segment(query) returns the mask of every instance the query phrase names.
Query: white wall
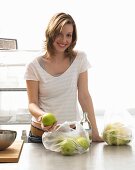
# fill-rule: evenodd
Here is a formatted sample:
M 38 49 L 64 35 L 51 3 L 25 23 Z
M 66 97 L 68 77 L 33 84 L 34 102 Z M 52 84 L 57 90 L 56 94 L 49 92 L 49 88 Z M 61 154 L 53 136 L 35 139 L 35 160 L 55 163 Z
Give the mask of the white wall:
M 71 14 L 76 22 L 78 30 L 78 43 L 76 48 L 87 52 L 89 60 L 93 66 L 89 73 L 89 87 L 93 100 L 95 109 L 105 109 L 109 107 L 119 106 L 123 108 L 134 108 L 135 94 L 135 82 L 134 77 L 135 69 L 133 60 L 135 55 L 135 9 L 135 4 L 134 0 L 84 0 L 86 1 L 78 0 L 11 0 L 0 0 L 0 37 L 18 38 L 18 45 L 19 49 L 42 49 L 45 29 L 50 18 L 54 13 L 63 11 Z

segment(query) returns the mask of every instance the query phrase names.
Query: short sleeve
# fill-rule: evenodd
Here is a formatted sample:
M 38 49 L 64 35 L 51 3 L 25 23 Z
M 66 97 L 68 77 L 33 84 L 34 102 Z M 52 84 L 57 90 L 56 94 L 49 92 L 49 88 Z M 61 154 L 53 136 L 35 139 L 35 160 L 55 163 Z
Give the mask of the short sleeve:
M 83 52 L 80 53 L 80 58 L 81 62 L 80 60 L 80 66 L 79 73 L 80 73 L 87 71 L 90 67 L 91 69 L 91 65 L 87 58 L 87 55 Z
M 30 80 L 39 81 L 36 71 L 35 67 L 34 67 L 33 63 L 30 63 L 26 65 L 26 71 L 25 69 L 24 79 L 26 80 Z

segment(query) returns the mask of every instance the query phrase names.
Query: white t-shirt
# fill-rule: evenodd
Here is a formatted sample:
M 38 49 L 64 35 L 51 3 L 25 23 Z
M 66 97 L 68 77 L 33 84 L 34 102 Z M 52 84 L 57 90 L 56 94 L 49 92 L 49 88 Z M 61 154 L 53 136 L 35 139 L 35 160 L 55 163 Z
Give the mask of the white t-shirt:
M 70 66 L 65 72 L 58 76 L 53 76 L 43 69 L 40 64 L 38 59 L 39 57 L 36 58 L 26 66 L 25 79 L 26 80 L 30 80 L 39 81 L 39 107 L 46 112 L 50 112 L 54 114 L 56 117 L 58 121 L 58 123 L 61 123 L 65 121 L 75 121 L 80 119 L 80 115 L 78 107 L 77 92 L 77 85 L 79 74 L 86 71 L 91 66 L 87 59 L 86 54 L 83 52 L 78 51 L 76 57 Z M 33 116 L 32 120 L 36 122 L 36 120 Z

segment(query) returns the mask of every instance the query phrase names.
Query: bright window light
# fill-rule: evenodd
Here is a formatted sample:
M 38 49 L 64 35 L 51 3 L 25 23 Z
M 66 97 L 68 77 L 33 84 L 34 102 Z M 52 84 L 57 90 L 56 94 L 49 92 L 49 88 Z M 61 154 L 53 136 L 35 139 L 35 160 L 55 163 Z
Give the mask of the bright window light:
M 16 38 L 18 41 L 18 50 L 42 50 L 43 46 L 45 29 L 52 15 L 57 12 L 65 12 L 71 14 L 76 22 L 78 30 L 78 40 L 76 49 L 85 51 L 92 66 L 92 67 L 89 71 L 89 88 L 93 101 L 95 110 L 104 110 L 110 107 L 121 107 L 125 109 L 135 108 L 135 82 L 134 78 L 135 68 L 134 64 L 135 50 L 135 26 L 134 22 L 135 10 L 135 4 L 134 0 L 117 0 L 112 1 L 102 0 L 89 1 L 75 0 L 74 1 L 68 0 L 59 0 L 55 1 L 45 0 L 11 0 L 5 0 L 0 3 L 1 8 L 0 13 L 0 38 Z M 28 59 L 23 56 L 26 61 Z

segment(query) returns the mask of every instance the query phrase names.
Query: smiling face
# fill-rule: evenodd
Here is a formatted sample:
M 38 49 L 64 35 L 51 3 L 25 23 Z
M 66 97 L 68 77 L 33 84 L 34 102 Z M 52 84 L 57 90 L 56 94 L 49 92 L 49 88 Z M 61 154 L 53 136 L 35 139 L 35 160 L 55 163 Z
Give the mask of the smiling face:
M 54 48 L 58 54 L 60 51 L 60 53 L 63 52 L 71 45 L 72 41 L 73 28 L 72 24 L 65 24 L 62 29 L 61 31 L 56 37 L 53 43 Z
M 54 56 L 57 53 L 62 53 L 64 52 L 66 57 L 70 57 L 74 56 L 74 50 L 73 50 L 76 44 L 77 38 L 77 34 L 76 25 L 73 19 L 69 14 L 63 13 L 59 13 L 55 15 L 51 18 L 51 19 L 45 32 L 46 39 L 45 42 L 45 49 L 50 56 Z

